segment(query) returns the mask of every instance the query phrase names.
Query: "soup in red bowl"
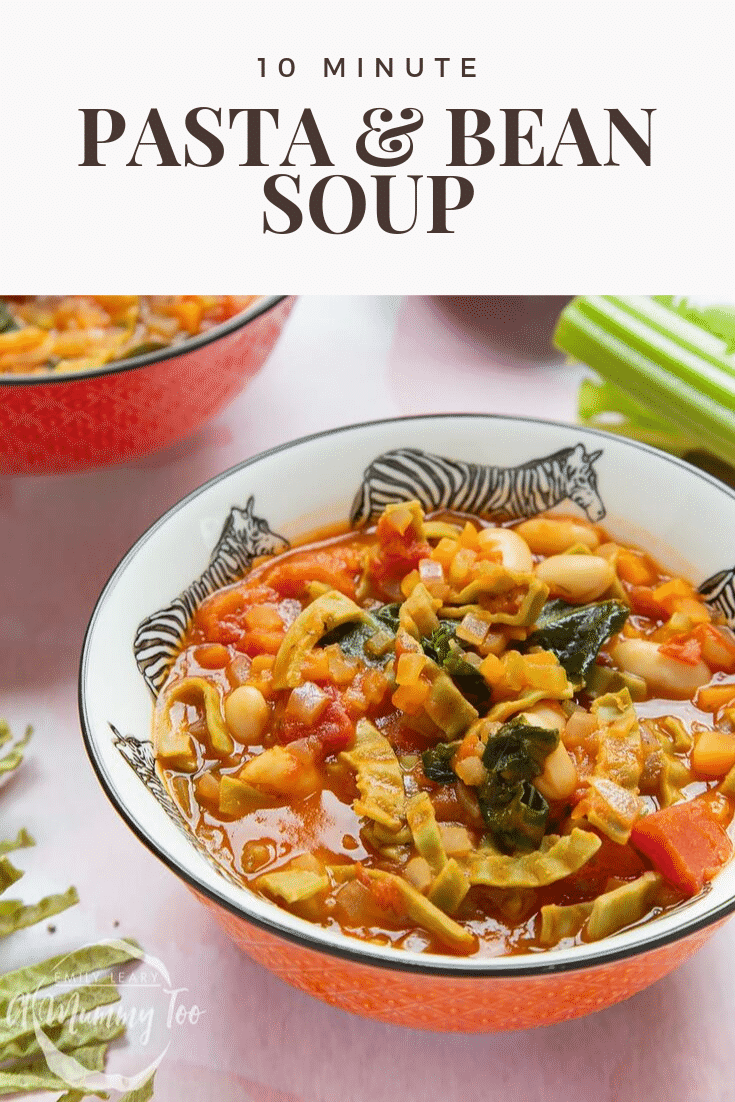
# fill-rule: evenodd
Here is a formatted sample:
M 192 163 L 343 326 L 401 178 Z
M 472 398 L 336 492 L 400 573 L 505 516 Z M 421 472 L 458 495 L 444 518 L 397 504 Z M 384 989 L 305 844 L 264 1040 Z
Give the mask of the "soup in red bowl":
M 55 316 L 47 316 L 45 333 L 38 335 L 44 318 L 28 315 L 40 298 L 19 295 L 5 303 L 7 328 L 0 335 L 15 346 L 0 352 L 0 474 L 40 474 L 74 472 L 121 462 L 153 452 L 187 436 L 226 406 L 264 363 L 276 343 L 294 300 L 285 296 L 260 296 L 233 316 L 217 322 L 216 314 L 200 305 L 206 296 L 180 296 L 181 313 L 148 310 L 128 325 L 122 316 L 119 325 L 102 325 L 92 312 L 111 313 L 92 296 L 84 297 L 96 337 L 91 341 L 74 319 L 74 327 L 60 332 Z M 169 321 L 170 334 L 155 329 Z M 234 297 L 218 296 L 217 303 Z M 139 296 L 116 296 L 132 300 Z

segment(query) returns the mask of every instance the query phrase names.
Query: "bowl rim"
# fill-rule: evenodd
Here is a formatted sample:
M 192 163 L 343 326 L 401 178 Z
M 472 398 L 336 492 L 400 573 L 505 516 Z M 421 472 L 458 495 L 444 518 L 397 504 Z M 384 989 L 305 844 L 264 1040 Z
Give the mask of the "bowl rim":
M 164 348 L 126 359 L 111 362 L 95 369 L 70 372 L 51 372 L 47 375 L 29 373 L 23 374 L 0 373 L 0 387 L 57 385 L 65 383 L 119 374 L 189 353 L 237 330 L 269 311 L 290 296 L 286 295 L 264 295 L 258 297 L 251 305 L 231 318 L 202 333 L 194 335 L 179 343 L 169 345 Z
M 554 959 L 554 951 L 468 958 L 426 953 L 418 960 L 400 958 L 402 950 L 390 947 L 395 955 L 383 956 L 371 954 L 372 944 L 344 934 L 343 939 L 354 943 L 355 948 L 329 939 L 329 930 L 302 919 L 304 929 L 292 929 L 278 922 L 279 907 L 273 903 L 273 920 L 253 914 L 228 899 L 179 864 L 128 810 L 108 774 L 97 748 L 87 710 L 85 686 L 93 630 L 105 599 L 138 551 L 173 516 L 218 483 L 268 457 L 318 439 L 375 426 L 410 422 L 464 418 L 550 426 L 567 430 L 575 429 L 648 453 L 698 477 L 735 502 L 735 490 L 715 477 L 672 454 L 631 439 L 598 429 L 535 417 L 456 411 L 445 413 L 409 415 L 377 419 L 329 428 L 276 445 L 230 467 L 201 484 L 160 515 L 135 541 L 117 564 L 96 601 L 83 640 L 78 679 L 78 710 L 84 745 L 91 764 L 110 803 L 139 840 L 180 879 L 197 894 L 236 917 L 268 933 L 305 948 L 366 967 L 382 968 L 391 971 L 459 978 L 506 979 L 586 971 L 645 954 L 684 939 L 718 923 L 735 912 L 735 892 L 711 911 L 657 934 L 654 926 L 652 935 L 631 945 L 606 947 L 612 938 L 593 943 L 595 953 L 582 959 Z M 310 928 L 323 931 L 324 938 L 317 937 Z

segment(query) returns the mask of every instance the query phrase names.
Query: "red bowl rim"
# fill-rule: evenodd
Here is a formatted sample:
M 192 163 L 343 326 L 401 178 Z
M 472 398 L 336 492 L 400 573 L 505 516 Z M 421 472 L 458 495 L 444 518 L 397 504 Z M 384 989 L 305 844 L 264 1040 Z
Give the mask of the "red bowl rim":
M 0 373 L 0 386 L 58 385 L 66 382 L 90 379 L 129 371 L 194 351 L 245 326 L 270 310 L 290 296 L 284 295 L 260 296 L 252 305 L 225 322 L 175 345 L 120 361 L 113 361 L 97 369 L 57 373 L 51 372 L 47 375 L 31 374 L 10 374 Z

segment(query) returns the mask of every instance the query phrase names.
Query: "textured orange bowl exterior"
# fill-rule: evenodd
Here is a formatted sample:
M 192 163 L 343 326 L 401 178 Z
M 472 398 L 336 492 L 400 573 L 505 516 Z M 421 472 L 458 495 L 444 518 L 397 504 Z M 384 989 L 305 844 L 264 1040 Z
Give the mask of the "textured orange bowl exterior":
M 440 1032 L 489 1032 L 527 1029 L 580 1017 L 627 999 L 675 969 L 695 953 L 723 923 L 714 923 L 686 937 L 648 951 L 591 967 L 532 976 L 451 976 L 373 966 L 308 948 L 265 931 L 195 892 L 228 934 L 246 954 L 291 985 L 338 1008 L 393 1024 Z
M 0 378 L 0 474 L 40 474 L 78 471 L 113 464 L 148 454 L 187 436 L 226 406 L 264 363 L 277 340 L 295 299 L 286 298 L 222 335 L 188 351 L 183 350 L 137 367 L 112 370 L 62 379 L 56 378 L 15 384 Z

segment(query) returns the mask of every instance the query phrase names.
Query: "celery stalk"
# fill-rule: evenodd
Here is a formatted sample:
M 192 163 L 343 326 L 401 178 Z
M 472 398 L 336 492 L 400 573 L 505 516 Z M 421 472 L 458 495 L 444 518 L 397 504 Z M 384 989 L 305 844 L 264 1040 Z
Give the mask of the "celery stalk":
M 735 463 L 735 360 L 730 341 L 687 318 L 669 305 L 645 296 L 592 296 L 575 298 L 565 309 L 559 320 L 554 339 L 557 346 L 577 360 L 586 363 L 627 396 L 646 409 L 654 422 L 649 428 L 667 437 L 664 425 L 671 426 L 671 435 L 693 441 L 728 463 Z

